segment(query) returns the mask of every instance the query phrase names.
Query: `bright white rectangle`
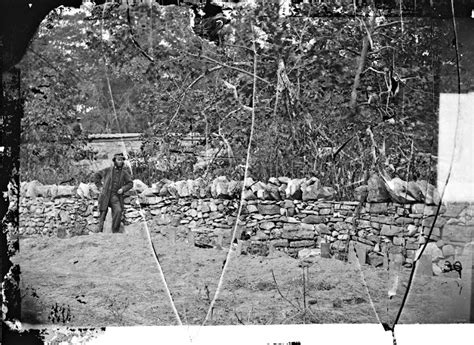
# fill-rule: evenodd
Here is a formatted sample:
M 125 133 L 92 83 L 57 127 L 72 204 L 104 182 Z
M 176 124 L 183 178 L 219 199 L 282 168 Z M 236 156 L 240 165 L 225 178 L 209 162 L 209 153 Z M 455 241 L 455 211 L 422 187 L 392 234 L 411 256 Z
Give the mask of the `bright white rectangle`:
M 393 340 L 391 332 L 386 332 L 380 324 L 327 324 L 323 325 L 284 325 L 262 326 L 211 326 L 134 327 L 122 328 L 108 327 L 105 332 L 89 342 L 88 345 L 119 345 L 123 344 L 158 345 L 243 345 L 262 345 L 294 342 L 298 342 L 302 345 L 334 344 L 393 345 Z M 424 344 L 435 345 L 458 344 L 469 344 L 472 339 L 473 324 L 457 324 L 445 325 L 441 324 L 423 325 L 406 325 L 402 324 L 395 327 L 395 335 L 398 345 Z
M 448 184 L 444 193 L 443 201 L 450 202 L 474 202 L 474 93 L 467 94 L 440 94 L 439 123 L 438 158 L 438 190 L 442 193 L 451 165 L 451 174 Z

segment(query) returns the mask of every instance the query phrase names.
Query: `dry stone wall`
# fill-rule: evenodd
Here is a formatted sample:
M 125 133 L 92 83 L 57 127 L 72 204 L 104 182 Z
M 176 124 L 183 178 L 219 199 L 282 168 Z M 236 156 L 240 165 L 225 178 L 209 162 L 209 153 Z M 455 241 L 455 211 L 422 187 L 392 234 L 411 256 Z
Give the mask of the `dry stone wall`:
M 350 244 L 362 258 L 375 266 L 382 265 L 387 258 L 409 266 L 413 261 L 420 246 L 428 241 L 429 230 L 433 229 L 425 253 L 431 256 L 433 263 L 441 267 L 445 260 L 451 260 L 472 250 L 471 246 L 474 230 L 474 206 L 469 204 L 457 204 L 441 205 L 439 218 L 435 221 L 437 205 L 429 205 L 420 202 L 402 203 L 391 201 L 373 202 L 322 200 L 333 198 L 332 188 L 318 186 L 311 189 L 311 197 L 308 197 L 308 180 L 286 180 L 275 188 L 259 182 L 246 181 L 243 206 L 237 227 L 235 241 L 241 251 L 251 254 L 265 255 L 274 250 L 281 250 L 293 256 L 307 252 L 317 253 L 322 247 L 329 247 L 334 255 L 347 253 Z M 150 188 L 138 181 L 134 181 L 134 189 L 125 199 L 124 224 L 128 225 L 146 220 L 151 231 L 168 231 L 178 238 L 182 237 L 191 238 L 198 247 L 229 247 L 240 201 L 237 197 L 240 193 L 241 183 L 227 180 L 222 177 L 207 185 L 202 180 L 164 181 Z M 32 191 L 31 186 L 23 185 L 24 189 L 30 192 L 22 195 L 20 210 L 20 235 L 25 236 L 56 236 L 62 238 L 93 233 L 97 230 L 98 214 L 96 196 L 91 190 L 87 191 L 66 187 L 52 195 L 44 185 Z M 371 197 L 382 198 L 374 189 L 370 189 Z

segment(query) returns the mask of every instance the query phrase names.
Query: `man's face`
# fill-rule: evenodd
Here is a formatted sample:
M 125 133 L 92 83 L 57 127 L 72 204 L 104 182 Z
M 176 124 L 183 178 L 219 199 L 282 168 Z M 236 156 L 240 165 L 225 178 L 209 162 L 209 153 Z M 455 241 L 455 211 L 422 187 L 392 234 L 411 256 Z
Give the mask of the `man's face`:
M 120 168 L 121 167 L 123 166 L 124 162 L 124 158 L 122 157 L 115 157 L 115 165 Z

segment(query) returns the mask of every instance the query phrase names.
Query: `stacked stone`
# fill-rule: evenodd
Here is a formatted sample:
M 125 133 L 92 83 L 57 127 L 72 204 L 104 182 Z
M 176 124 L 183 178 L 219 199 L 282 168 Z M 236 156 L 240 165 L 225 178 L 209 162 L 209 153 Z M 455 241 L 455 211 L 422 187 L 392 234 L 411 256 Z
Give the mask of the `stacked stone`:
M 358 202 L 305 202 L 297 200 L 289 200 L 275 201 L 254 199 L 245 201 L 237 231 L 237 238 L 246 240 L 249 246 L 248 251 L 253 254 L 266 254 L 271 246 L 295 257 L 302 248 L 318 248 L 321 242 L 330 243 L 333 252 L 343 252 L 347 250 L 347 243 L 349 239 L 364 247 L 370 263 L 377 266 L 382 264 L 384 256 L 408 265 L 412 264 L 417 250 L 427 241 L 437 207 L 421 204 L 405 205 L 394 203 L 372 203 L 364 205 L 354 221 L 355 212 Z M 173 224 L 186 227 L 193 232 L 197 241 L 211 245 L 228 245 L 234 224 L 238 206 L 237 202 L 223 199 L 180 200 L 180 207 L 173 206 L 173 198 L 163 198 L 159 204 L 144 206 L 147 210 L 148 219 L 158 216 L 169 220 L 160 224 Z M 466 243 L 471 229 L 464 224 L 462 236 L 457 232 L 463 219 L 451 219 L 453 212 L 446 214 L 446 206 L 442 206 L 440 215 L 429 238 L 430 242 L 440 246 L 447 256 L 457 248 L 459 254 Z M 457 243 L 440 242 L 442 229 L 446 227 Z
M 445 260 L 454 260 L 454 258 L 467 253 L 466 245 L 471 242 L 474 229 L 470 223 L 463 221 L 461 214 L 467 214 L 472 213 L 472 206 L 455 204 L 455 205 L 441 206 L 439 215 L 435 222 L 435 216 L 438 207 L 421 204 L 404 205 L 392 203 L 365 204 L 368 212 L 360 216 L 362 224 L 358 221 L 358 229 L 363 228 L 358 233 L 358 238 L 352 237 L 350 238 L 368 246 L 365 248 L 370 263 L 376 266 L 381 265 L 383 261 L 383 254 L 391 260 L 408 266 L 412 264 L 418 250 L 428 241 L 425 253 L 431 256 L 433 263 L 439 266 L 433 268 L 434 273 L 440 273 Z
M 216 245 L 220 238 L 230 239 L 230 234 L 236 219 L 238 204 L 237 200 L 223 199 L 215 199 L 211 198 L 197 199 L 188 197 L 184 198 L 164 197 L 157 196 L 149 197 L 140 196 L 139 201 L 140 206 L 135 208 L 127 205 L 125 215 L 128 222 L 132 223 L 146 219 L 152 227 L 157 226 L 164 226 L 185 227 L 194 233 L 195 240 L 203 244 Z M 143 210 L 143 212 L 138 212 L 137 208 Z
M 439 240 L 435 243 L 438 250 L 429 242 L 430 248 L 426 247 L 426 252 L 432 257 L 433 267 L 433 273 L 439 274 L 444 265 L 444 260 L 448 260 L 452 262 L 463 256 L 472 258 L 474 241 L 474 205 L 465 203 L 463 204 L 450 204 L 446 205 L 445 211 L 440 222 L 435 222 L 435 230 L 438 226 L 440 230 Z M 428 225 L 432 224 L 434 220 L 430 219 Z
M 94 215 L 94 201 L 86 199 L 77 198 L 72 197 L 63 197 L 54 199 L 41 197 L 33 198 L 20 198 L 20 225 L 19 229 L 20 235 L 25 236 L 39 235 L 46 236 L 57 236 L 62 238 L 81 235 L 85 235 L 94 230 L 94 224 L 98 223 Z
M 321 186 L 319 179 L 313 177 L 309 179 L 291 179 L 284 177 L 278 178 L 270 178 L 267 183 L 255 181 L 251 178 L 247 178 L 244 183 L 245 187 L 243 191 L 244 200 L 274 200 L 278 201 L 287 199 L 308 201 L 309 200 L 334 200 L 335 192 L 334 188 Z M 146 197 L 152 197 L 156 196 L 182 198 L 191 197 L 200 198 L 233 199 L 239 199 L 242 191 L 242 181 L 230 181 L 224 176 L 220 176 L 215 179 L 208 185 L 203 179 L 176 181 L 163 180 L 146 189 L 141 192 L 141 196 Z
M 283 249 L 296 256 L 298 250 L 305 247 L 314 248 L 317 244 L 318 233 L 315 224 L 301 222 L 292 216 L 299 212 L 303 200 L 334 199 L 335 189 L 321 186 L 317 178 L 305 179 L 291 179 L 282 177 L 269 179 L 267 183 L 253 181 L 251 178 L 246 179 L 243 193 L 245 204 L 236 238 L 249 238 L 248 252 L 258 254 L 266 254 L 269 246 Z M 139 197 L 139 202 L 145 209 L 145 219 L 150 219 L 154 216 L 161 216 L 160 226 L 173 223 L 172 219 L 178 219 L 179 226 L 185 226 L 192 230 L 197 242 L 213 245 L 229 244 L 237 213 L 238 201 L 242 192 L 242 183 L 238 181 L 230 181 L 224 176 L 220 176 L 208 185 L 202 179 L 173 182 L 165 180 L 143 190 Z M 139 218 L 137 210 L 131 206 L 126 213 L 129 222 L 133 222 Z M 186 198 L 200 198 L 197 203 Z M 180 207 L 173 207 L 177 202 Z M 168 219 L 167 223 L 162 221 Z
M 243 223 L 247 225 L 240 238 L 248 238 L 250 242 L 249 252 L 254 253 L 267 253 L 270 247 L 285 251 L 291 255 L 296 256 L 299 250 L 303 248 L 315 248 L 318 243 L 318 232 L 314 224 L 301 222 L 297 217 L 303 202 L 296 200 L 268 201 L 250 200 L 245 203 Z
M 134 180 L 134 189 L 125 197 L 125 224 L 146 220 L 152 229 L 165 225 L 180 236 L 190 237 L 199 246 L 228 246 L 235 226 L 241 195 L 245 196 L 235 238 L 243 243 L 249 253 L 265 255 L 273 248 L 295 256 L 303 249 L 319 248 L 322 243 L 328 243 L 333 253 L 347 253 L 349 240 L 357 245 L 356 249 L 363 259 L 376 266 L 382 265 L 385 258 L 407 265 L 411 265 L 421 245 L 429 241 L 425 253 L 431 255 L 436 271 L 443 265 L 444 259 L 451 260 L 469 250 L 473 231 L 473 207 L 466 204 L 442 205 L 436 222 L 436 191 L 429 185 L 430 193 L 424 193 L 425 203 L 394 203 L 381 181 L 373 177 L 365 191 L 365 198 L 360 201 L 333 202 L 335 192 L 332 188 L 321 186 L 317 178 L 306 179 L 272 178 L 266 183 L 256 182 L 249 178 L 244 182 L 230 181 L 225 177 L 218 177 L 208 185 L 202 179 L 173 182 L 164 180 L 149 187 Z M 95 232 L 98 216 L 97 201 L 74 194 L 67 197 L 50 192 L 51 188 L 35 189 L 36 197 L 21 197 L 21 217 L 20 232 L 23 236 L 36 234 L 65 237 Z M 72 191 L 74 187 L 63 188 Z

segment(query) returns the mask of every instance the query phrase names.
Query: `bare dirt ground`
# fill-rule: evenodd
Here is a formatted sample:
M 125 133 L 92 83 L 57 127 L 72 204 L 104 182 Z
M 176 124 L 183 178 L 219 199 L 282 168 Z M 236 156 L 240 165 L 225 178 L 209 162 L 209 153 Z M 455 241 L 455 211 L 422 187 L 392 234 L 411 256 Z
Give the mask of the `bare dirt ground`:
M 12 259 L 21 266 L 22 308 L 22 323 L 38 325 L 66 324 L 70 327 L 153 325 L 174 325 L 178 323 L 170 303 L 163 280 L 144 234 L 106 234 L 102 233 L 65 239 L 51 238 L 25 238 L 20 241 L 20 252 Z M 266 257 L 239 255 L 233 252 L 224 278 L 221 292 L 207 325 L 334 323 L 362 323 L 393 322 L 399 309 L 410 270 L 404 268 L 399 271 L 379 269 L 364 265 L 361 269 L 357 262 L 344 263 L 335 259 L 314 258 L 301 267 L 301 261 L 291 258 L 280 252 L 275 252 Z M 167 284 L 183 324 L 202 324 L 218 284 L 227 250 L 197 248 L 183 240 L 174 240 L 160 233 L 153 232 L 152 237 Z M 417 276 L 400 319 L 400 323 L 435 323 L 468 322 L 471 274 L 464 274 L 463 279 L 444 276 L 435 277 Z M 397 293 L 391 299 L 387 293 L 390 289 Z M 397 274 L 398 283 L 393 290 Z

